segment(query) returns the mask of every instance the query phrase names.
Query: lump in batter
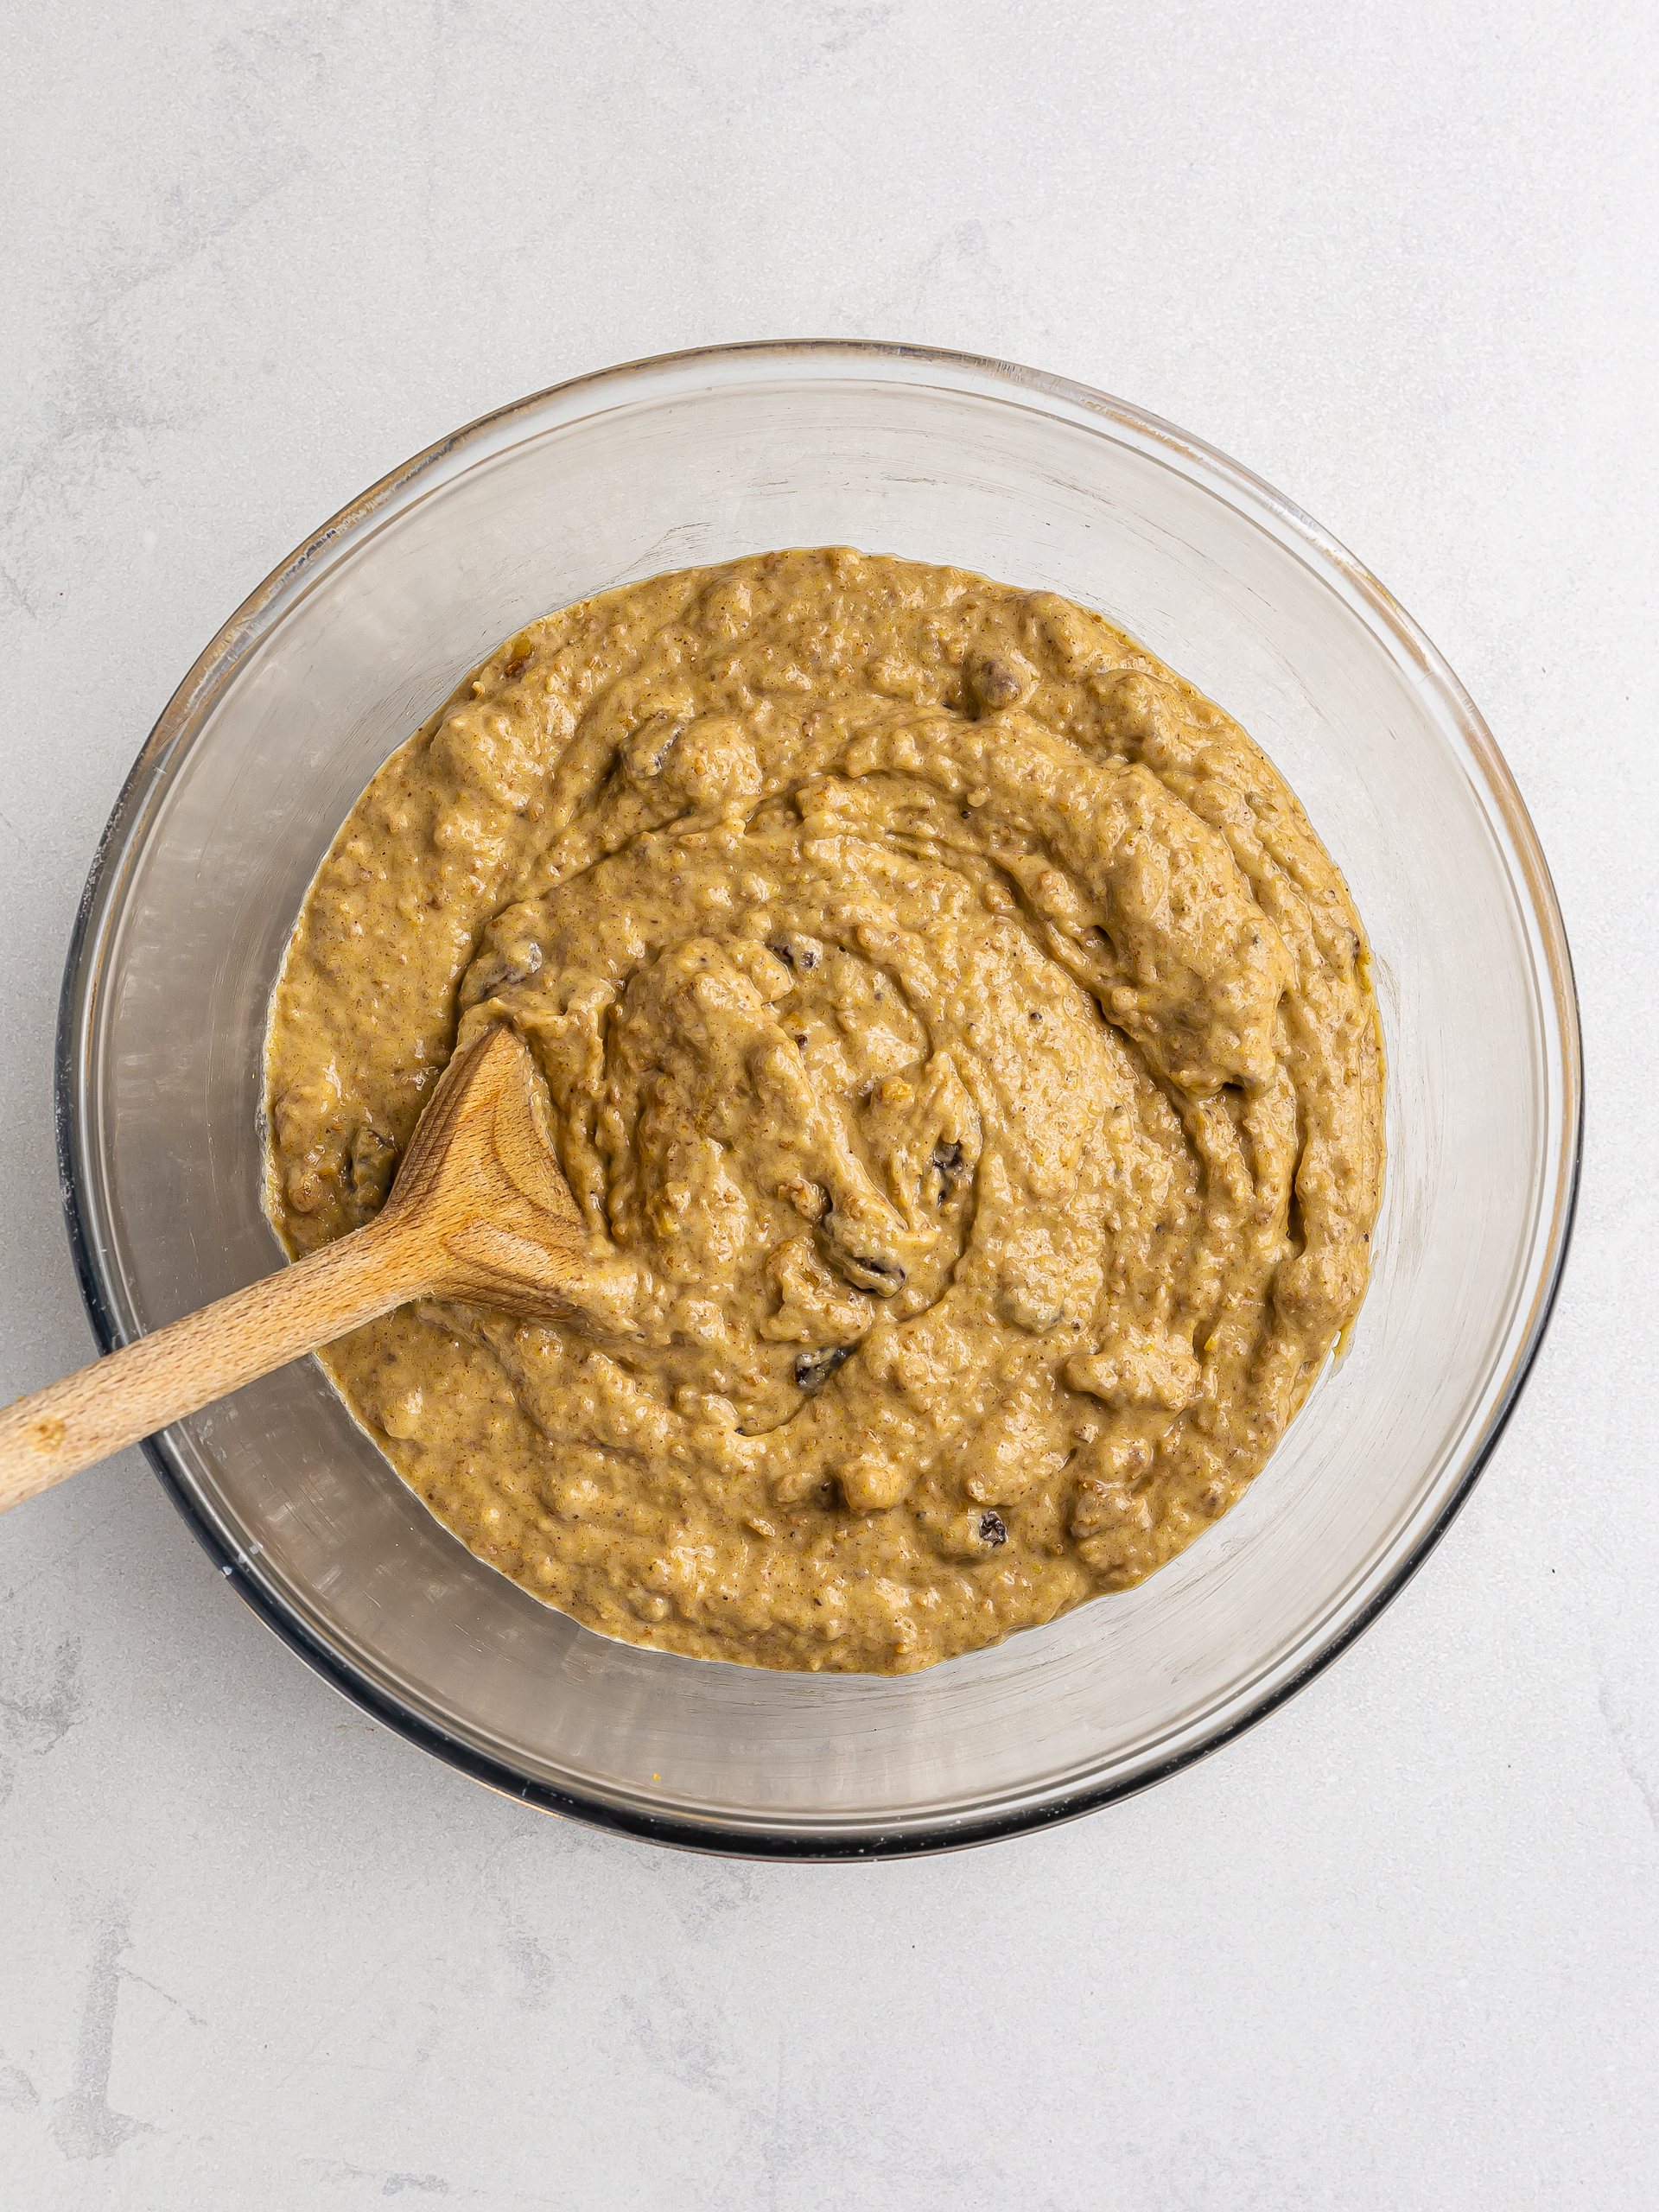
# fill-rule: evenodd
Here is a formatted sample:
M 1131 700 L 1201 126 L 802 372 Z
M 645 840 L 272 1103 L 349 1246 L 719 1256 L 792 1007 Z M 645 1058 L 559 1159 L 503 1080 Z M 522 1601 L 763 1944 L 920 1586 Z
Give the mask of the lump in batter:
M 309 1251 L 375 1214 L 437 1073 L 486 1024 L 511 1021 L 545 1078 L 559 1158 L 601 1258 L 629 1286 L 617 1324 L 532 1324 L 454 1304 L 400 1310 L 327 1349 L 329 1376 L 403 1478 L 479 1556 L 588 1626 L 637 1643 L 776 1668 L 904 1672 L 982 1645 L 1147 1576 L 1226 1510 L 1265 1461 L 1363 1298 L 1383 1162 L 1380 1036 L 1358 921 L 1340 878 L 1284 782 L 1243 731 L 1122 632 L 1075 604 L 944 569 L 834 550 L 776 553 L 626 587 L 543 620 L 508 641 L 381 771 L 351 814 L 305 901 L 274 1000 L 269 1039 L 270 1210 L 291 1252 Z

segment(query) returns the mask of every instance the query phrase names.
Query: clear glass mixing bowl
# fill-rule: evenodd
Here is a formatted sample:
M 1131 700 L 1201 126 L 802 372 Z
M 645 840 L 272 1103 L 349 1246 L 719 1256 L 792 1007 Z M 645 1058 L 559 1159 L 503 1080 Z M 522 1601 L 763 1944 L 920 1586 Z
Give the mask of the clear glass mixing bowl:
M 631 578 L 775 546 L 843 542 L 1054 589 L 1104 610 L 1236 715 L 1285 772 L 1347 877 L 1370 935 L 1388 1046 L 1389 1166 L 1371 1287 L 1353 1340 L 1237 1510 L 1145 1586 L 912 1679 L 791 1676 L 663 1656 L 601 1640 L 474 1561 L 401 1484 L 309 1361 L 291 1366 L 150 1441 L 149 1457 L 210 1554 L 264 1619 L 343 1693 L 429 1751 L 531 1803 L 672 1843 L 779 1857 L 895 1853 L 976 1842 L 1079 1813 L 1152 1783 L 1240 1732 L 1339 1651 L 1401 1587 L 1476 1479 L 1536 1351 L 1567 1245 L 1576 1178 L 1581 1068 L 1568 954 L 1545 865 L 1517 793 L 1471 702 L 1388 593 L 1293 505 L 1220 454 L 1131 407 L 1048 375 L 915 348 L 828 343 L 740 346 L 655 359 L 577 380 L 490 416 L 433 448 L 366 493 L 284 563 L 218 635 L 168 708 L 122 793 L 90 880 L 69 960 L 60 1032 L 60 1125 L 69 1225 L 94 1325 L 112 1347 L 270 1271 L 280 1256 L 260 1208 L 259 1066 L 267 1001 L 302 895 L 343 817 L 377 766 L 501 637 L 547 610 Z

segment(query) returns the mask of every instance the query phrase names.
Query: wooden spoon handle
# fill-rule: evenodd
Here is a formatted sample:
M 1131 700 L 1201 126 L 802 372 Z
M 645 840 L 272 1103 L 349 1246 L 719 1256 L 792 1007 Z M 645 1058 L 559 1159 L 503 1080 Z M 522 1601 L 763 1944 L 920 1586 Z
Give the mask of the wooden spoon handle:
M 427 1288 L 432 1269 L 429 1247 L 390 1221 L 372 1224 L 283 1269 L 154 1332 L 0 1411 L 0 1512 L 38 1493 L 71 1474 L 404 1302 Z

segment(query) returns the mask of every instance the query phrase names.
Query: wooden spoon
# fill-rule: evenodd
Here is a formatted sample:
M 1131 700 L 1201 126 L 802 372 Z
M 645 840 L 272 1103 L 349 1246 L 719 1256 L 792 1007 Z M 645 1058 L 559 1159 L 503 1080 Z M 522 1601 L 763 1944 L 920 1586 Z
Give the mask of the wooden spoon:
M 627 1287 L 620 1270 L 594 1262 L 585 1226 L 552 1149 L 543 1100 L 523 1040 L 499 1024 L 450 1062 L 423 1114 L 384 1209 L 373 1221 L 299 1262 L 130 1344 L 0 1411 L 0 1511 L 408 1300 L 425 1295 L 466 1300 L 535 1318 L 582 1313 L 613 1328 L 624 1316 Z

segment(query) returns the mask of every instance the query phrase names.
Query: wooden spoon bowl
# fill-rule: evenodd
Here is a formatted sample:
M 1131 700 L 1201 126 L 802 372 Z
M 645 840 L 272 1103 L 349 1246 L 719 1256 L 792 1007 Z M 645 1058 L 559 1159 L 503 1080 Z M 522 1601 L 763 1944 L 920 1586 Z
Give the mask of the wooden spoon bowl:
M 385 1208 L 373 1221 L 294 1264 L 123 1348 L 0 1411 L 0 1511 L 410 1300 L 429 1295 L 484 1304 L 532 1319 L 581 1313 L 609 1330 L 625 1325 L 630 1285 L 626 1272 L 599 1261 L 553 1150 L 543 1095 L 525 1045 L 509 1027 L 496 1025 L 452 1060 L 423 1113 Z

